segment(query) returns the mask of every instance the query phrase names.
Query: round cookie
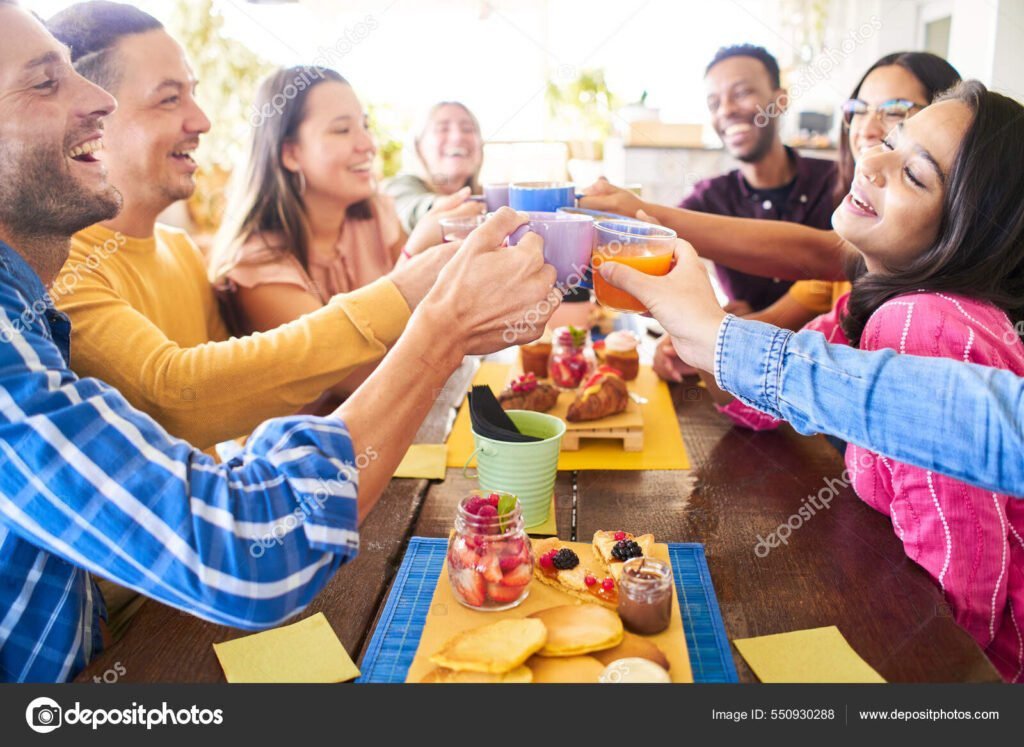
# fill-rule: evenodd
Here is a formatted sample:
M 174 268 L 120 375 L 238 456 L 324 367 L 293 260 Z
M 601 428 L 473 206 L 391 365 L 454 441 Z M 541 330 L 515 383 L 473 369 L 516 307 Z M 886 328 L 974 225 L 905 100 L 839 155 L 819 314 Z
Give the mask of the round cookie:
M 540 620 L 547 629 L 547 638 L 543 647 L 537 652 L 539 656 L 554 657 L 576 656 L 617 646 L 622 641 L 624 633 L 623 625 L 617 613 L 602 606 L 594 604 L 577 604 L 551 608 L 533 613 L 528 617 Z
M 531 670 L 534 683 L 558 684 L 597 684 L 604 668 L 601 662 L 591 656 L 583 655 L 553 658 L 536 656 L 527 661 L 526 666 Z
M 526 618 L 515 618 L 502 620 L 457 634 L 430 658 L 431 663 L 451 670 L 501 674 L 519 667 L 543 646 L 547 637 L 547 631 L 542 621 Z
M 468 671 L 456 671 L 440 667 L 435 668 L 424 675 L 420 682 L 437 684 L 446 683 L 491 684 L 489 683 L 510 684 L 529 683 L 533 681 L 532 671 L 525 665 L 513 669 L 506 673 L 496 674 Z
M 600 676 L 599 681 L 606 684 L 660 683 L 671 683 L 671 678 L 666 670 L 645 658 L 634 657 L 620 659 L 612 662 L 605 668 Z
M 647 659 L 668 671 L 670 670 L 670 662 L 658 646 L 651 641 L 627 631 L 624 635 L 622 642 L 616 647 L 592 653 L 594 657 L 606 665 L 610 664 L 614 661 L 626 658 L 640 658 Z

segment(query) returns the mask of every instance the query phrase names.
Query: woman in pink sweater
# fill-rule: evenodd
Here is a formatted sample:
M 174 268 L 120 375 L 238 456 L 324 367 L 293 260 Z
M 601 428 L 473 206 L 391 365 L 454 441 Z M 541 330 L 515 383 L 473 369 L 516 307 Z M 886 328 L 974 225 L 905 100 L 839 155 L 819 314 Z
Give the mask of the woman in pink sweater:
M 834 229 L 861 252 L 852 292 L 839 300 L 833 311 L 810 322 L 805 329 L 820 331 L 829 341 L 871 350 L 889 348 L 905 354 L 949 358 L 1006 369 L 1024 377 L 1024 347 L 1012 320 L 1024 319 L 1024 196 L 999 176 L 1005 169 L 1024 170 L 1024 108 L 970 80 L 890 133 L 882 145 L 862 155 L 851 191 L 833 217 Z M 1006 681 L 1024 682 L 1024 501 L 985 490 L 851 445 L 846 449 L 846 462 L 852 486 L 863 501 L 888 516 L 909 557 L 924 568 L 940 585 L 960 625 L 977 640 Z M 758 430 L 776 427 L 779 421 L 724 394 L 706 377 L 720 410 L 740 425 Z M 935 408 L 955 408 L 957 403 L 936 399 Z

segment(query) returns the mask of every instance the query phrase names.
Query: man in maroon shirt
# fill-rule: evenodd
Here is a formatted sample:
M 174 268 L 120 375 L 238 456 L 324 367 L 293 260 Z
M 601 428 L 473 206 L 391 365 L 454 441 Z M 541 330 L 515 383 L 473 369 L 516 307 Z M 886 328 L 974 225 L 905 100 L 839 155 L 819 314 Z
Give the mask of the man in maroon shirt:
M 706 68 L 705 77 L 708 107 L 713 125 L 725 148 L 739 163 L 739 169 L 699 182 L 681 204 L 682 208 L 737 217 L 783 220 L 824 229 L 831 229 L 832 199 L 835 165 L 833 161 L 803 157 L 783 144 L 779 135 L 778 118 L 785 110 L 787 91 L 781 87 L 777 60 L 762 47 L 744 44 L 721 48 Z M 717 274 L 730 301 L 729 310 L 741 314 L 763 309 L 784 295 L 792 282 L 755 276 L 716 265 Z

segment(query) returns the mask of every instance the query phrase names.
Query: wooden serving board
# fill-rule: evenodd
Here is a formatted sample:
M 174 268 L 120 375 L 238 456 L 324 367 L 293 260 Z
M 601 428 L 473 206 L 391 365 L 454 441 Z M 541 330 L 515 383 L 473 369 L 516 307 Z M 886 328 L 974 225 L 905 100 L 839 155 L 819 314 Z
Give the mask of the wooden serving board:
M 566 424 L 566 431 L 561 444 L 561 451 L 579 451 L 581 439 L 607 439 L 622 440 L 623 450 L 629 452 L 638 452 L 643 450 L 644 442 L 644 421 L 641 407 L 630 398 L 624 411 L 598 420 L 583 422 L 569 422 L 566 417 L 570 406 L 575 398 L 575 391 L 562 391 L 555 406 L 546 413 L 561 418 Z M 522 374 L 520 366 L 512 366 L 507 384 Z M 627 386 L 632 392 L 631 382 L 627 382 Z M 544 379 L 545 382 L 550 383 L 550 379 Z
M 460 604 L 452 594 L 446 567 L 439 576 L 416 654 L 407 674 L 406 683 L 418 682 L 435 667 L 428 659 L 451 638 L 461 632 L 505 619 L 525 617 L 535 612 L 557 606 L 587 603 L 535 579 L 531 581 L 529 596 L 516 608 L 499 612 L 485 612 L 471 609 Z M 677 593 L 673 587 L 672 600 L 672 615 L 668 629 L 660 633 L 645 637 L 659 647 L 669 661 L 672 683 L 689 683 L 693 680 Z M 600 576 L 606 575 L 594 555 L 590 543 L 563 543 L 575 551 L 583 564 Z M 652 546 L 650 556 L 670 563 L 667 545 L 658 543 Z

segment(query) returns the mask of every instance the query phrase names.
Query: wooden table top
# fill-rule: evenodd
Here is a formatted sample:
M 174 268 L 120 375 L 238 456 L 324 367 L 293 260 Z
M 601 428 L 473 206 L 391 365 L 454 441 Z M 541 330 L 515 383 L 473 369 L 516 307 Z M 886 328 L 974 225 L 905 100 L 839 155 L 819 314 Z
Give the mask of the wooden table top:
M 587 540 L 600 528 L 652 532 L 659 541 L 703 542 L 728 637 L 732 639 L 836 624 L 856 651 L 888 681 L 999 681 L 999 676 L 974 641 L 957 625 L 936 584 L 906 556 L 887 518 L 866 506 L 840 478 L 845 467 L 839 454 L 821 437 L 804 438 L 787 427 L 774 432 L 754 433 L 735 428 L 715 411 L 705 391 L 691 381 L 671 388 L 693 469 L 685 471 L 593 471 L 559 473 L 556 489 L 557 522 L 561 538 Z M 346 649 L 360 660 L 411 535 L 445 537 L 451 528 L 456 503 L 474 483 L 452 469 L 444 481 L 432 484 L 422 480 L 394 480 L 362 528 L 359 558 L 340 570 L 302 616 L 324 612 Z M 225 681 L 211 645 L 248 633 L 208 623 L 157 602 L 146 601 L 121 639 L 96 658 L 76 679 L 87 682 L 120 664 L 120 682 L 210 682 Z M 452 415 L 449 407 L 436 407 L 421 430 L 419 441 L 441 440 Z M 758 542 L 787 522 L 795 527 L 786 544 L 758 549 Z M 758 681 L 734 648 L 732 653 L 741 681 Z M 812 516 L 791 521 L 801 508 L 817 505 Z M 461 371 L 460 383 L 472 372 Z

